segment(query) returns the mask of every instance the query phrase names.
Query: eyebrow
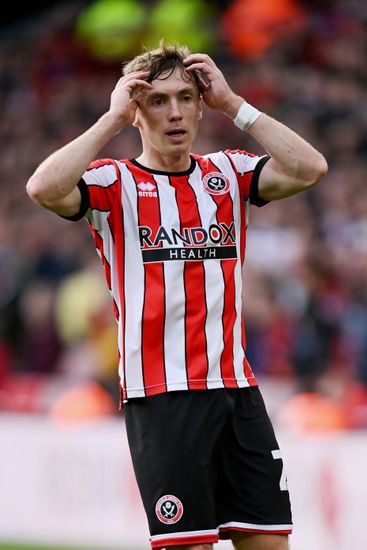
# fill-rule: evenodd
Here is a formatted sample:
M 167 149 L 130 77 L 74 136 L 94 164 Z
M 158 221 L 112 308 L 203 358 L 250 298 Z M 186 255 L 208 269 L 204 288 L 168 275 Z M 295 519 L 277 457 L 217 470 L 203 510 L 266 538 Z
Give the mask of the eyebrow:
M 166 97 L 171 94 L 164 93 L 166 92 L 164 92 L 154 91 L 149 94 L 149 99 L 153 98 L 153 99 L 161 97 Z M 192 87 L 186 87 L 181 89 L 176 92 L 177 95 L 182 95 L 186 93 L 194 93 L 194 88 Z

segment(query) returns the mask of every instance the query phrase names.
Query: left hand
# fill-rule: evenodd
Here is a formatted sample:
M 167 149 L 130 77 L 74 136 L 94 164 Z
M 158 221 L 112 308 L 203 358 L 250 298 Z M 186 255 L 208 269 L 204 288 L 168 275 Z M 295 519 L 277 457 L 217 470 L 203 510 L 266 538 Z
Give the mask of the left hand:
M 231 118 L 235 117 L 241 104 L 245 100 L 234 93 L 228 84 L 223 74 L 211 58 L 206 54 L 195 54 L 188 55 L 184 60 L 184 64 L 186 68 L 187 72 L 199 71 L 203 73 L 209 83 L 209 87 L 205 90 L 201 91 L 205 103 L 211 108 L 215 110 L 220 110 Z

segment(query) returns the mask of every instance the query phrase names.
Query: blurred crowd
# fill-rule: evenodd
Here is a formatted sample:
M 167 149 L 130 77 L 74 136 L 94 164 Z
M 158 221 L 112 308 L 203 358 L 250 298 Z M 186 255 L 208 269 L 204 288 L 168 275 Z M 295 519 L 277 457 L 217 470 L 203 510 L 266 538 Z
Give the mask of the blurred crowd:
M 296 395 L 319 395 L 343 411 L 346 426 L 367 428 L 367 74 L 364 66 L 367 49 L 367 5 L 365 1 L 238 0 L 231 2 L 199 2 L 195 5 L 189 1 L 193 11 L 186 18 L 195 17 L 195 26 L 187 25 L 192 30 L 168 28 L 179 40 L 214 56 L 235 91 L 259 108 L 299 132 L 324 154 L 329 164 L 329 174 L 319 186 L 303 194 L 259 208 L 251 207 L 245 271 L 244 317 L 247 329 L 248 357 L 258 378 L 290 381 Z M 136 39 L 158 2 L 119 2 L 135 9 L 138 4 L 149 11 L 136 11 L 135 28 L 113 30 L 116 36 L 126 33 L 123 43 L 93 41 L 100 31 L 106 37 L 111 19 L 98 28 L 101 16 L 91 18 L 91 9 L 101 2 L 60 2 L 33 17 L 0 29 L 0 293 L 0 410 L 47 412 L 65 392 L 93 381 L 116 402 L 118 389 L 115 323 L 99 260 L 85 221 L 70 223 L 34 205 L 25 193 L 25 184 L 37 166 L 49 154 L 84 131 L 108 108 L 110 94 L 121 73 L 121 63 L 164 32 L 161 19 L 149 37 Z M 203 154 L 225 148 L 243 148 L 263 155 L 261 148 L 223 116 L 205 109 L 194 151 Z M 139 134 L 133 128 L 116 136 L 99 156 L 116 158 L 133 157 L 140 153 Z M 161 16 L 167 2 L 160 2 Z M 200 35 L 203 42 L 191 42 Z

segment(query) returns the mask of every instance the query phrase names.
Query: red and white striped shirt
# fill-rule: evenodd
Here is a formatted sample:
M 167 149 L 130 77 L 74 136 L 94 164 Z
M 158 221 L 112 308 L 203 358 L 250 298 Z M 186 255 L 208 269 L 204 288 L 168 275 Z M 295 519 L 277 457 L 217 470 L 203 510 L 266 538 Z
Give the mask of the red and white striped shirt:
M 242 312 L 242 266 L 245 255 L 247 206 L 250 200 L 260 205 L 264 202 L 256 198 L 259 173 L 269 156 L 259 157 L 241 150 L 229 150 L 203 156 L 191 155 L 191 166 L 186 172 L 172 173 L 151 170 L 132 160 L 101 159 L 90 164 L 79 185 L 82 195 L 81 212 L 74 219 L 86 216 L 104 267 L 118 325 L 119 371 L 123 400 L 177 390 L 201 390 L 226 387 L 230 388 L 256 385 L 256 381 L 245 355 L 246 342 Z

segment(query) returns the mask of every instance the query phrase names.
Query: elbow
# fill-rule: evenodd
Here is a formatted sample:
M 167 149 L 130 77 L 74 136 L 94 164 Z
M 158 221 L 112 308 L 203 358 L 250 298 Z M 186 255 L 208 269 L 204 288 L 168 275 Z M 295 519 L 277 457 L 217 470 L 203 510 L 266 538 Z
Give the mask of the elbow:
M 308 182 L 306 187 L 309 188 L 313 187 L 319 183 L 326 175 L 328 171 L 328 166 L 327 162 L 325 158 L 322 154 L 319 154 L 317 158 L 314 161 L 311 168 L 312 176 Z
M 26 191 L 31 200 L 37 204 L 41 206 L 45 206 L 45 200 L 43 188 L 42 184 L 37 177 L 33 176 L 27 181 L 26 187 Z
M 316 174 L 315 180 L 315 184 L 319 183 L 326 175 L 328 171 L 328 165 L 326 160 L 324 156 L 320 154 L 314 166 L 314 167 Z

